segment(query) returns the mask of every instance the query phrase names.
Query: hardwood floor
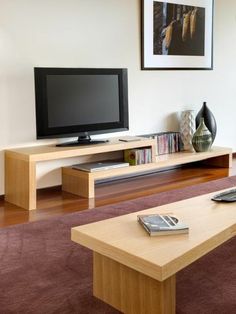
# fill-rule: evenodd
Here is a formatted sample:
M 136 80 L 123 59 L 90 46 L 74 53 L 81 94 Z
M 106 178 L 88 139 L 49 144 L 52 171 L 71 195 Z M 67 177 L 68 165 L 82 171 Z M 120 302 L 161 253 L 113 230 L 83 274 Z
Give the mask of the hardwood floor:
M 128 179 L 115 181 L 107 183 L 101 183 L 97 185 L 95 191 L 96 195 L 95 199 L 89 200 L 61 191 L 60 187 L 52 188 L 38 191 L 37 196 L 37 202 L 38 210 L 28 211 L 6 202 L 0 199 L 0 227 L 44 219 L 52 217 L 96 207 L 120 202 L 169 190 L 180 188 L 205 182 L 233 175 L 236 175 L 236 158 L 233 159 L 233 167 L 230 169 L 202 166 L 200 167 L 194 164 L 180 168 L 160 172 Z

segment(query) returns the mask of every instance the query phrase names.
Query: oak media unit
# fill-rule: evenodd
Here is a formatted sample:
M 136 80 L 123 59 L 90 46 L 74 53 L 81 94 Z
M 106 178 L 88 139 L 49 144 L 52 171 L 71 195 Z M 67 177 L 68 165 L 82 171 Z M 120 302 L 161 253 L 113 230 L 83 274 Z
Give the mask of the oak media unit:
M 87 197 L 94 197 L 94 184 L 97 179 L 116 177 L 127 175 L 132 175 L 138 173 L 143 173 L 153 171 L 167 167 L 200 161 L 205 161 L 212 165 L 222 167 L 228 168 L 232 166 L 232 152 L 231 148 L 213 147 L 210 151 L 202 153 L 183 152 L 160 156 L 156 156 L 156 143 L 155 139 L 141 138 L 143 139 L 131 142 L 122 142 L 117 139 L 111 139 L 109 142 L 95 145 L 86 145 L 75 147 L 38 146 L 10 149 L 5 151 L 5 200 L 16 205 L 24 208 L 30 210 L 36 209 L 36 166 L 38 162 L 84 156 L 107 153 L 112 153 L 118 151 L 123 151 L 127 149 L 147 147 L 151 147 L 152 151 L 152 163 L 122 168 L 103 171 L 95 174 L 88 180 L 89 174 L 85 174 L 86 178 L 81 188 L 85 190 L 85 194 L 73 193 Z M 64 190 L 68 190 L 64 185 Z M 75 171 L 82 172 L 77 170 L 72 170 Z

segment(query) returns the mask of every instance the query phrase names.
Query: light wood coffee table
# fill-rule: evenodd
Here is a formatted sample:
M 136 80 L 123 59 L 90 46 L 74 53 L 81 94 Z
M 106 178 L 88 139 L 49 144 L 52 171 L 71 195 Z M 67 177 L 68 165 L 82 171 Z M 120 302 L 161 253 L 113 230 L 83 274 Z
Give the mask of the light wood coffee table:
M 175 279 L 176 273 L 235 235 L 236 231 L 236 203 L 216 203 L 210 200 L 212 193 L 182 201 L 102 221 L 73 228 L 72 233 L 72 240 L 94 251 L 93 270 L 93 291 L 95 296 L 122 312 L 131 314 L 175 313 L 175 303 L 176 289 Z M 190 229 L 189 234 L 185 234 L 155 237 L 149 237 L 146 232 L 137 222 L 137 214 L 146 214 L 149 213 L 173 213 L 184 222 L 188 224 Z

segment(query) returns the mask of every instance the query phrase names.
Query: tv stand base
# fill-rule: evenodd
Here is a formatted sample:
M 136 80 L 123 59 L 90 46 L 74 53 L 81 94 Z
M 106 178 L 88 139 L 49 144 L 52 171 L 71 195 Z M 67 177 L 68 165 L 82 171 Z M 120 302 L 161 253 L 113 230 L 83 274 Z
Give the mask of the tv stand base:
M 100 144 L 108 142 L 108 140 L 92 140 L 90 141 L 80 141 L 68 142 L 55 145 L 58 147 L 66 147 L 86 145 Z
M 83 145 L 87 145 L 100 144 L 108 142 L 108 140 L 92 140 L 90 136 L 88 135 L 84 136 L 79 136 L 77 140 L 76 141 L 72 141 L 58 144 L 55 146 L 60 147 L 70 147 Z

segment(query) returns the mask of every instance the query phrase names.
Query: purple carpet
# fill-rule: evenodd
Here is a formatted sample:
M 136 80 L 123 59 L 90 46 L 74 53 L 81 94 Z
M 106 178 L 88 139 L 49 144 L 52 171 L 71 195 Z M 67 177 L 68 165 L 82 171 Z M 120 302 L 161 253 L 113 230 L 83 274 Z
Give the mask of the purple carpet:
M 67 314 L 71 313 L 86 314 L 113 314 L 120 313 L 92 296 L 92 255 L 90 251 L 70 241 L 70 231 L 71 227 L 88 223 L 180 200 L 210 192 L 232 187 L 236 185 L 236 176 L 194 186 L 162 193 L 117 204 L 84 211 L 42 221 L 9 227 L 0 229 L 0 314 Z M 236 240 L 235 237 L 188 267 L 177 275 L 177 314 L 236 314 Z

